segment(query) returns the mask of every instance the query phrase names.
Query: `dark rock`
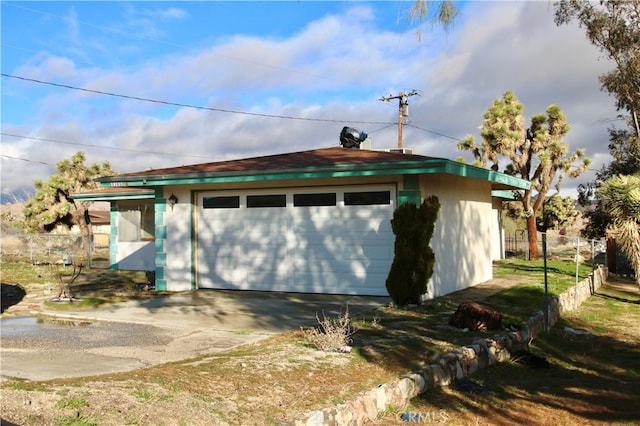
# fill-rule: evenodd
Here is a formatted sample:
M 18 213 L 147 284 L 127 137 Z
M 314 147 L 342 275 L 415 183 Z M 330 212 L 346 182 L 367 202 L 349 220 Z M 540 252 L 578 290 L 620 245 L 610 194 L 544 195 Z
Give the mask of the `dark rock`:
M 513 354 L 511 360 L 516 363 L 534 368 L 548 368 L 551 366 L 545 357 L 539 356 L 532 353 L 526 350 L 519 350 Z
M 500 312 L 489 306 L 480 302 L 462 302 L 457 309 L 449 321 L 449 325 L 459 328 L 467 328 L 470 330 L 478 330 L 482 331 L 495 330 L 502 330 L 502 316 Z
M 491 394 L 491 391 L 483 387 L 477 383 L 467 378 L 462 379 L 458 380 L 454 383 L 454 388 L 459 391 L 464 392 L 478 394 Z

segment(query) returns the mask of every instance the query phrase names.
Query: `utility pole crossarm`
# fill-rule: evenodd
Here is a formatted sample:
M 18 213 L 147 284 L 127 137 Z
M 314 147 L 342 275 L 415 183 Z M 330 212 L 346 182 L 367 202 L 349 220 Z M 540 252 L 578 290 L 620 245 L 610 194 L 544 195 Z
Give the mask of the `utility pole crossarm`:
M 415 90 L 410 91 L 412 92 L 400 92 L 396 95 L 383 96 L 378 100 L 388 102 L 394 99 L 398 99 L 399 103 L 398 114 L 398 148 L 402 150 L 403 140 L 403 131 L 404 117 L 408 116 L 408 97 L 420 94 Z

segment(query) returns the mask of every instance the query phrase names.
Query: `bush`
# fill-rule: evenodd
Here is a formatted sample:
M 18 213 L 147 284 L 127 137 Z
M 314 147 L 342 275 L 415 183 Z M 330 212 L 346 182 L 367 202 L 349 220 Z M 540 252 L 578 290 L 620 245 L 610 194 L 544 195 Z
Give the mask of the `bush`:
M 335 319 L 329 318 L 323 313 L 322 319 L 316 314 L 318 326 L 301 330 L 308 342 L 317 349 L 325 351 L 344 351 L 351 343 L 351 336 L 357 331 L 357 327 L 351 324 L 350 319 L 348 308 Z
M 397 207 L 391 221 L 392 230 L 396 236 L 394 248 L 394 259 L 386 283 L 386 288 L 395 305 L 419 304 L 422 296 L 427 292 L 427 284 L 432 275 L 435 262 L 435 255 L 429 244 L 432 237 L 440 206 L 438 198 L 430 195 L 419 207 L 413 203 L 406 203 Z

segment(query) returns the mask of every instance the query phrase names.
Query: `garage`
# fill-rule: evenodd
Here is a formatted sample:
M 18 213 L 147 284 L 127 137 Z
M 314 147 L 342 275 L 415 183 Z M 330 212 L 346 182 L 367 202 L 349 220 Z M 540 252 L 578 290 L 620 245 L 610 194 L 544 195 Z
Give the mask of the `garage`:
M 195 238 L 196 251 L 195 276 L 197 288 L 273 291 L 336 294 L 387 295 L 385 283 L 393 257 L 394 236 L 390 224 L 396 202 L 396 185 L 390 184 L 328 187 L 233 191 L 204 191 L 196 193 Z
M 395 239 L 390 224 L 395 208 L 402 203 L 421 203 L 427 196 L 434 195 L 440 199 L 441 209 L 431 243 L 437 258 L 433 276 L 428 285 L 428 298 L 446 294 L 492 279 L 492 260 L 503 246 L 499 204 L 494 203 L 494 192 L 530 189 L 530 182 L 503 173 L 445 159 L 414 154 L 409 150 L 380 150 L 331 147 L 302 151 L 149 170 L 100 178 L 101 189 L 73 196 L 79 200 L 111 202 L 109 259 L 112 268 L 119 269 L 140 261 L 153 273 L 156 291 L 191 291 L 201 289 L 223 289 L 387 296 L 386 281 L 392 262 Z M 131 214 L 131 205 L 153 204 L 153 215 Z M 153 218 L 153 228 L 146 219 Z

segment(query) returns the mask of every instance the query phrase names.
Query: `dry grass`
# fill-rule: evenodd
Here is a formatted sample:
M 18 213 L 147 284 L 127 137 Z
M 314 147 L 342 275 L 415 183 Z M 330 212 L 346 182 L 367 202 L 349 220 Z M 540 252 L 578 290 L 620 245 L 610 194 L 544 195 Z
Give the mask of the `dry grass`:
M 457 306 L 455 298 L 443 297 L 417 309 L 403 310 L 384 308 L 351 318 L 348 324 L 359 328 L 352 336 L 354 351 L 350 354 L 323 351 L 311 346 L 303 331 L 284 334 L 230 351 L 162 365 L 127 373 L 43 382 L 5 381 L 2 385 L 2 416 L 20 425 L 78 424 L 131 425 L 260 425 L 277 424 L 318 408 L 331 406 L 423 366 L 440 353 L 488 335 L 484 333 L 462 333 L 446 328 L 446 322 Z M 609 286 L 590 299 L 577 314 L 566 318 L 551 333 L 536 340 L 531 350 L 546 357 L 553 364 L 550 370 L 534 370 L 515 364 L 507 364 L 479 372 L 473 379 L 492 393 L 470 394 L 450 388 L 430 392 L 412 402 L 409 407 L 390 407 L 375 425 L 396 424 L 401 413 L 420 413 L 435 421 L 453 425 L 488 424 L 633 424 L 640 416 L 632 401 L 640 392 L 640 345 L 640 297 L 636 287 L 621 283 L 619 287 Z M 570 336 L 563 331 L 565 325 L 594 333 L 590 336 Z M 510 315 L 513 320 L 528 315 L 528 310 L 513 309 Z M 510 293 L 503 301 L 505 308 L 519 295 Z M 529 286 L 522 299 L 537 301 Z M 337 322 L 338 335 L 342 337 L 345 324 Z M 94 294 L 107 294 L 105 289 L 93 288 Z M 112 297 L 122 297 L 124 291 L 121 287 Z M 503 279 L 521 279 L 517 274 Z
M 351 352 L 352 337 L 358 329 L 351 321 L 347 305 L 344 313 L 339 314 L 337 318 L 327 317 L 323 311 L 322 316 L 322 320 L 316 313 L 317 326 L 301 330 L 305 338 L 314 348 L 323 351 Z

